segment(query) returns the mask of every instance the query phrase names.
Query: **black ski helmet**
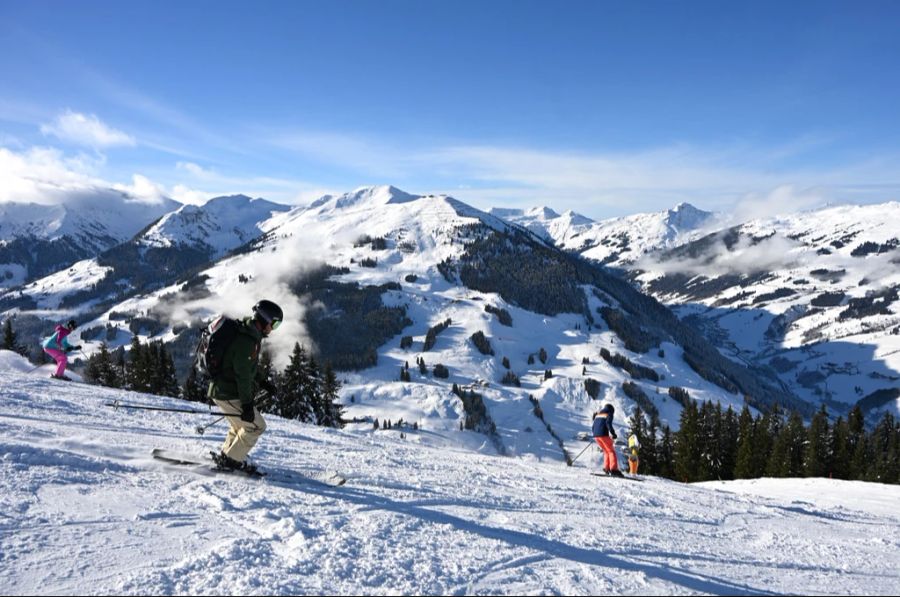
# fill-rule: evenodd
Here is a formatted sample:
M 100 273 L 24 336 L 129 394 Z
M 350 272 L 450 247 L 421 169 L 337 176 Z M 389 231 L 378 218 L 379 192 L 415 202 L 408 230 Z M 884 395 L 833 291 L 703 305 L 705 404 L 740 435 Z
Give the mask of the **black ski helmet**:
M 275 303 L 268 300 L 260 300 L 253 308 L 254 316 L 264 324 L 271 324 L 273 329 L 277 328 L 283 320 L 283 310 Z
M 615 409 L 613 405 L 609 403 L 606 403 L 600 412 L 612 415 L 615 413 Z
M 77 322 L 73 319 L 68 321 L 66 325 L 67 329 L 72 330 L 74 330 L 77 326 Z

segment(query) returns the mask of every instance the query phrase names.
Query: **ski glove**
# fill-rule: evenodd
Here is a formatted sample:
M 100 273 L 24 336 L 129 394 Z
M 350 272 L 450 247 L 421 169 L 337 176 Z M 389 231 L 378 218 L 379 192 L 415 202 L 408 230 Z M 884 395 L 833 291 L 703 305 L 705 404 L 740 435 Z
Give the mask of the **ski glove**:
M 251 404 L 244 404 L 242 407 L 241 417 L 240 415 L 241 420 L 248 423 L 252 423 L 255 418 L 254 406 Z

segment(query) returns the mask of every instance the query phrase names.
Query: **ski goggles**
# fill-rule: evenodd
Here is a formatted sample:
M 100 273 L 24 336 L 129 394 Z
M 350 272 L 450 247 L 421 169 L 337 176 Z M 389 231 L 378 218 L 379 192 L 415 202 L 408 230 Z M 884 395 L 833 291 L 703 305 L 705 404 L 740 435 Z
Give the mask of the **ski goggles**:
M 273 331 L 277 329 L 281 325 L 282 321 L 279 319 L 274 319 L 269 322 L 271 326 Z

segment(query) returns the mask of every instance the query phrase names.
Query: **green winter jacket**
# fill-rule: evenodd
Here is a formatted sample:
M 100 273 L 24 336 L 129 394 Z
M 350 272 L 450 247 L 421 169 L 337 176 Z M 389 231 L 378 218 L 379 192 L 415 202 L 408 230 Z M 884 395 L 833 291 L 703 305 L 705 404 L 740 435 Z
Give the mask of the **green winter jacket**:
M 219 400 L 240 400 L 242 405 L 253 404 L 254 384 L 261 375 L 258 369 L 258 360 L 262 338 L 262 334 L 257 328 L 252 317 L 243 319 L 234 339 L 226 350 L 223 358 L 223 362 L 220 374 L 209 383 L 208 398 Z

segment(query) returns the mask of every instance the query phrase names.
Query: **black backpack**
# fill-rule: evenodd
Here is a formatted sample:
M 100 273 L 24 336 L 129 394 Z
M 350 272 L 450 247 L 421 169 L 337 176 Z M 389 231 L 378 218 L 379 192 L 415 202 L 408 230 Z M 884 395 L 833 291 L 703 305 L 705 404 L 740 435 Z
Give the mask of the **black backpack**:
M 201 333 L 200 339 L 195 351 L 194 366 L 200 373 L 214 379 L 221 374 L 222 362 L 226 351 L 236 336 L 241 324 L 237 321 L 226 316 L 222 315 L 211 322 Z

